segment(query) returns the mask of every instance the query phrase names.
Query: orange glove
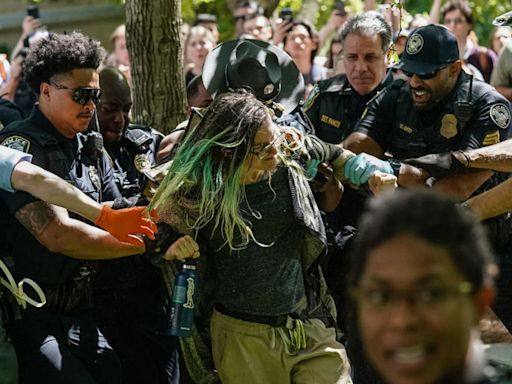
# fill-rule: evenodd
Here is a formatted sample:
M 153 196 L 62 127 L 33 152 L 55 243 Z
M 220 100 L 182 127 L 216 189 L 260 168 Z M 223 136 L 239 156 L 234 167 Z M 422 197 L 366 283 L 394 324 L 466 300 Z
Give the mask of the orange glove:
M 151 211 L 151 218 L 148 218 L 144 216 L 145 207 L 135 207 L 116 210 L 103 204 L 100 216 L 96 219 L 95 224 L 104 229 L 110 233 L 119 240 L 123 242 L 138 246 L 144 246 L 144 241 L 135 234 L 140 234 L 144 235 L 153 240 L 155 239 L 155 233 L 157 233 L 157 226 L 151 219 L 156 219 L 157 215 L 155 210 Z

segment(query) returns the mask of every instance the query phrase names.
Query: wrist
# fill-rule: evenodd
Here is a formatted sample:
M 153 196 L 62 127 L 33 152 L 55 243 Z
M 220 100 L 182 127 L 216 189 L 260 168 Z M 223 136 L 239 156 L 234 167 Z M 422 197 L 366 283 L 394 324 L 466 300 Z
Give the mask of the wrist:
M 399 176 L 402 163 L 399 160 L 391 158 L 386 161 L 389 163 L 391 172 L 386 172 L 392 174 L 398 178 Z

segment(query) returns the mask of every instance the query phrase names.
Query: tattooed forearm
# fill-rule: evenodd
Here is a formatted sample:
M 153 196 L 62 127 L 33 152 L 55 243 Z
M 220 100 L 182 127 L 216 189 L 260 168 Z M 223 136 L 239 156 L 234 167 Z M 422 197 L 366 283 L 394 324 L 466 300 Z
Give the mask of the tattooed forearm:
M 41 201 L 37 201 L 26 205 L 16 212 L 16 218 L 30 233 L 36 237 L 42 234 L 51 221 L 55 219 L 56 215 L 51 206 Z

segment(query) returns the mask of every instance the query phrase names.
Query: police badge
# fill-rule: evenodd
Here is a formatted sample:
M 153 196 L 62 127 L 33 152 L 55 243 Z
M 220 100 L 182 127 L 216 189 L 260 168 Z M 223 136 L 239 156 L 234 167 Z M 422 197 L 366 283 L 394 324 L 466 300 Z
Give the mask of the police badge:
M 151 163 L 147 154 L 137 154 L 134 159 L 134 165 L 137 170 L 139 173 L 143 173 L 144 170 L 147 170 L 151 168 Z

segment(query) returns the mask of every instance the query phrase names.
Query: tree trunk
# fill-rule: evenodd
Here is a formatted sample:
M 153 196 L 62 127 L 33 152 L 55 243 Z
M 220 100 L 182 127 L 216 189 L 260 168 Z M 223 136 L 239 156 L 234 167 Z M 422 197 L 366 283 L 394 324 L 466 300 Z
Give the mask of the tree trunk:
M 177 124 L 185 119 L 186 101 L 180 29 L 182 24 L 181 11 L 181 0 L 126 0 L 126 35 L 130 61 L 133 99 L 132 118 L 134 122 L 149 125 L 165 134 L 174 128 Z

